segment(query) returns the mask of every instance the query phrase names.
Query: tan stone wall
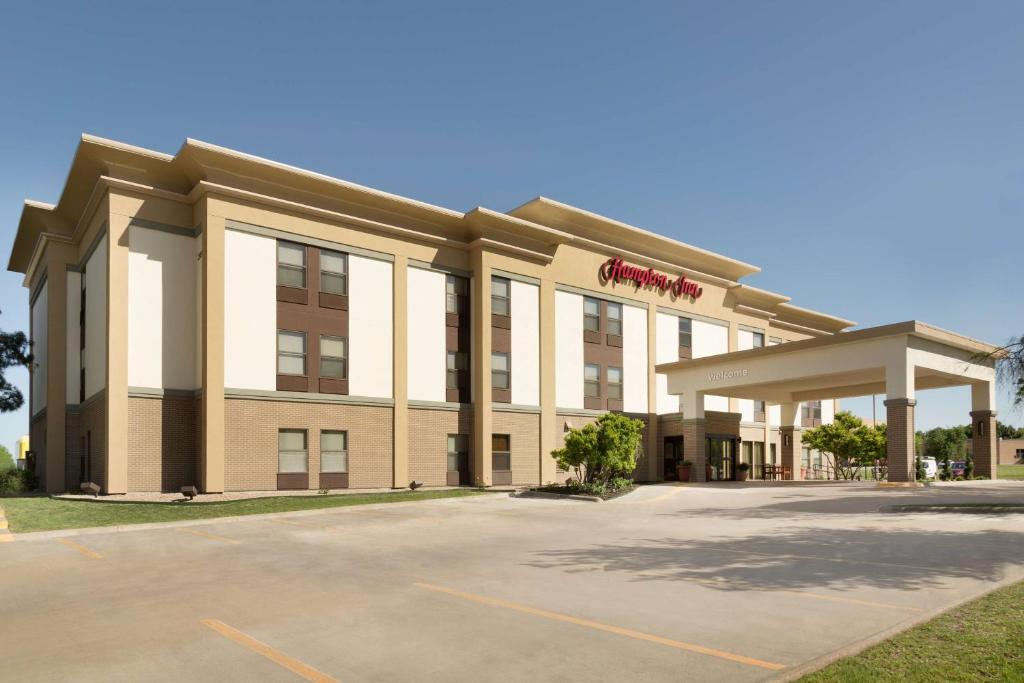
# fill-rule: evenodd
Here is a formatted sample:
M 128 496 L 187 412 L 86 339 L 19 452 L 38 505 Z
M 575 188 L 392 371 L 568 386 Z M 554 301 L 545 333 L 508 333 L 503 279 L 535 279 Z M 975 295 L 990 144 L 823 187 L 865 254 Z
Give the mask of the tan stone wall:
M 469 409 L 456 411 L 450 410 L 411 408 L 408 413 L 409 455 L 409 479 L 422 481 L 428 486 L 444 486 L 447 482 L 447 435 L 452 434 L 462 434 L 473 435 L 473 411 Z M 471 449 L 474 447 L 471 437 Z
M 1018 460 L 1016 453 L 1017 449 L 1024 449 L 1024 439 L 998 439 L 998 464 L 1005 465 L 1024 464 L 1024 460 Z
M 740 436 L 741 413 L 737 413 L 714 411 L 705 411 L 705 434 Z
M 198 454 L 195 424 L 195 399 L 190 397 L 129 397 L 127 406 L 128 422 L 128 491 L 178 491 L 183 486 L 196 484 Z
M 509 434 L 511 442 L 512 485 L 538 485 L 540 481 L 540 414 L 492 411 L 492 433 L 497 434 Z
M 225 490 L 277 490 L 277 435 L 279 429 L 306 429 L 308 434 L 309 489 L 319 488 L 319 439 L 321 430 L 346 430 L 349 436 L 349 488 L 379 488 L 392 486 L 392 455 L 393 409 L 389 406 L 371 406 L 226 398 L 225 403 L 225 425 L 224 464 Z

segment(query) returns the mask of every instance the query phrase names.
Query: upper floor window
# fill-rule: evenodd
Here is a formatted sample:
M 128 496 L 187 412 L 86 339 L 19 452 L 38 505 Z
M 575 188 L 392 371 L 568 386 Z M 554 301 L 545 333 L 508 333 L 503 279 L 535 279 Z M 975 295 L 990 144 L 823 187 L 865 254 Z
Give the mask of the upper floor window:
M 492 352 L 492 388 L 506 390 L 510 388 L 510 377 L 509 354 L 501 352 Z
M 450 473 L 468 469 L 469 437 L 464 434 L 449 434 L 447 438 L 447 469 Z
M 600 366 L 595 364 L 584 364 L 584 396 L 587 398 L 596 398 L 600 397 Z
M 278 264 L 277 269 L 277 283 L 284 286 L 300 288 L 306 288 L 306 248 L 302 245 L 287 242 L 279 241 L 277 247 Z
M 622 334 L 622 304 L 609 302 L 607 305 L 607 334 L 621 336 Z
M 492 277 L 491 284 L 491 300 L 492 314 L 510 316 L 510 282 L 508 279 L 499 277 Z
M 679 317 L 679 347 L 690 348 L 692 347 L 692 320 L 684 317 Z
M 584 331 L 600 332 L 600 302 L 596 299 L 585 297 L 583 301 Z
M 321 250 L 320 255 L 320 291 L 325 293 L 343 296 L 347 295 L 347 256 L 340 252 Z
M 764 347 L 765 337 L 763 333 L 752 333 L 752 347 L 755 348 Z
M 466 278 L 452 275 L 446 275 L 446 313 L 453 314 L 457 314 L 461 312 L 463 298 L 468 295 L 468 282 Z
M 621 400 L 623 396 L 623 375 L 622 368 L 618 367 L 607 367 L 607 395 L 609 399 Z
M 803 402 L 802 406 L 802 418 L 809 420 L 821 420 L 822 413 L 821 402 L 820 400 L 816 401 Z
M 466 352 L 448 351 L 447 356 L 446 387 L 450 389 L 460 389 L 466 385 L 465 378 L 465 374 L 468 370 L 468 358 Z
M 279 433 L 279 460 L 278 473 L 306 473 L 308 468 L 307 432 L 303 430 L 289 429 L 280 429 Z
M 320 335 L 320 376 L 337 379 L 347 379 L 347 340 L 342 337 Z
M 278 331 L 278 374 L 306 376 L 306 336 L 305 332 Z
M 348 472 L 347 431 L 322 431 L 320 435 L 320 471 L 327 473 L 343 473 Z

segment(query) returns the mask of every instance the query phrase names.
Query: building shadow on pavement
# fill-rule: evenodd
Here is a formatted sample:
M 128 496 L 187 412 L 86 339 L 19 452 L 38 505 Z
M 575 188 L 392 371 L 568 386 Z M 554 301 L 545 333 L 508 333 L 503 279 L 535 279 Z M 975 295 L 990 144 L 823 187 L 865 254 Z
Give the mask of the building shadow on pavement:
M 1024 534 L 1010 531 L 957 532 L 867 528 L 799 528 L 751 536 L 709 539 L 660 538 L 576 548 L 551 549 L 537 552 L 529 567 L 561 569 L 570 573 L 600 571 L 622 573 L 634 581 L 669 580 L 694 583 L 724 590 L 792 590 L 816 588 L 866 588 L 912 590 L 941 587 L 946 580 L 966 578 L 990 582 L 1004 579 L 1008 568 L 1024 564 Z

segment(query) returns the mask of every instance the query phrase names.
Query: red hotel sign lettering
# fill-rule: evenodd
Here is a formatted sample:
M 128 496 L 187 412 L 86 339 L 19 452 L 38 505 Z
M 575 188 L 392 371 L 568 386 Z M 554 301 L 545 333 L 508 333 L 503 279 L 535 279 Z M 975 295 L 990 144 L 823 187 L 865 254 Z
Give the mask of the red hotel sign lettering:
M 687 296 L 697 300 L 702 294 L 702 289 L 696 282 L 689 280 L 683 274 L 673 279 L 663 273 L 659 273 L 650 268 L 644 268 L 624 263 L 620 257 L 612 257 L 600 267 L 599 273 L 602 283 L 612 282 L 617 283 L 624 282 L 633 283 L 636 288 L 645 288 L 656 287 L 662 292 L 669 291 L 673 297 Z

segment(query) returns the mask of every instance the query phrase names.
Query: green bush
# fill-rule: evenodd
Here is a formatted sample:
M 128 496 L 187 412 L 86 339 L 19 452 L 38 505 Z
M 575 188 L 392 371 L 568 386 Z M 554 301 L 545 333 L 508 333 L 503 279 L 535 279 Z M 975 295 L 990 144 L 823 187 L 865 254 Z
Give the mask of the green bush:
M 31 471 L 25 470 L 19 470 L 15 468 L 0 471 L 0 496 L 6 496 L 17 495 L 29 492 L 35 489 L 37 484 L 35 476 Z
M 635 469 L 644 426 L 642 421 L 614 413 L 605 413 L 593 424 L 587 425 L 580 429 L 573 429 L 565 435 L 565 446 L 551 453 L 562 470 L 574 472 L 579 484 L 599 483 L 603 489 L 612 479 L 631 477 Z

